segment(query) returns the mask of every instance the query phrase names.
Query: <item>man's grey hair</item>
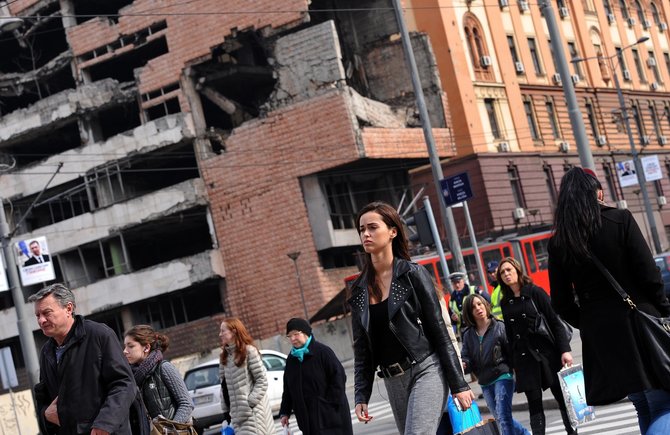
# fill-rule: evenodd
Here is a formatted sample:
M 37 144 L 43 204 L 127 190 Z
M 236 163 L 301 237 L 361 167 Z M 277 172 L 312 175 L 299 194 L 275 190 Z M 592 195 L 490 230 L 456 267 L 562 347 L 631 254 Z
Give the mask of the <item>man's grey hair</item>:
M 65 308 L 68 303 L 72 303 L 74 309 L 76 306 L 75 297 L 72 291 L 63 284 L 61 283 L 56 283 L 42 289 L 28 298 L 28 302 L 38 302 L 52 294 L 61 307 Z

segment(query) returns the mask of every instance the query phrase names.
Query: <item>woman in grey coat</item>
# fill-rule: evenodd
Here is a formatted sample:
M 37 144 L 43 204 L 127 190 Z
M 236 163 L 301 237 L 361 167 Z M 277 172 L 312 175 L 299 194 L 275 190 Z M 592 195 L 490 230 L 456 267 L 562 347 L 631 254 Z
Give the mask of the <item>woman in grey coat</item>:
M 260 353 L 254 345 L 253 340 L 245 327 L 239 319 L 232 318 L 224 320 L 221 324 L 219 336 L 223 350 L 220 357 L 220 377 L 226 384 L 229 401 L 225 400 L 221 401 L 224 414 L 230 414 L 231 425 L 237 435 L 267 435 L 276 433 L 272 413 L 267 394 L 268 384 L 265 367 L 262 362 Z M 226 402 L 230 403 L 229 407 Z

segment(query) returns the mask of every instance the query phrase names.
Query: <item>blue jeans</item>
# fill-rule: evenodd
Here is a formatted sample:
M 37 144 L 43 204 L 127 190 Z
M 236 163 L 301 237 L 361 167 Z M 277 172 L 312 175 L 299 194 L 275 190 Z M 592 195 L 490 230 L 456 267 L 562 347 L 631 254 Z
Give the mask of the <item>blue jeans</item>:
M 487 386 L 482 386 L 482 391 L 486 402 L 494 417 L 497 421 L 502 431 L 502 435 L 528 435 L 531 433 L 517 421 L 512 418 L 512 398 L 514 391 L 514 379 L 504 379 Z
M 670 434 L 670 392 L 658 389 L 654 389 L 628 395 L 628 397 L 634 405 L 637 411 L 640 429 L 642 435 L 665 435 Z

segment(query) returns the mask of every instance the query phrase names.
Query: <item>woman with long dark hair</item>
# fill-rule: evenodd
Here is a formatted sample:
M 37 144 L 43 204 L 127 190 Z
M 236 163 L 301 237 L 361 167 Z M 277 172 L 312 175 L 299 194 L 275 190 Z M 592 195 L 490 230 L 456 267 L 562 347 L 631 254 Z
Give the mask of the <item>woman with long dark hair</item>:
M 455 398 L 465 410 L 469 408 L 474 397 L 462 373 L 459 360 L 444 323 L 440 304 L 431 276 L 423 267 L 410 261 L 407 238 L 399 215 L 393 207 L 383 202 L 374 202 L 362 208 L 357 217 L 359 233 L 366 255 L 366 263 L 360 277 L 353 283 L 351 299 L 355 362 L 355 412 L 359 421 L 369 423 L 373 417 L 367 413 L 376 369 L 379 377 L 383 378 L 398 430 L 402 434 L 423 434 L 436 432 L 447 395 L 447 384 Z
M 583 359 L 587 402 L 591 405 L 605 405 L 628 397 L 636 407 L 640 428 L 643 435 L 670 434 L 670 392 L 663 390 L 639 350 L 631 322 L 629 305 L 622 299 L 595 265 L 593 259 L 597 258 L 609 271 L 630 296 L 639 310 L 655 316 L 670 316 L 670 304 L 664 293 L 662 279 L 651 252 L 634 218 L 628 210 L 609 207 L 604 203 L 602 186 L 592 171 L 573 167 L 564 176 L 561 183 L 554 225 L 554 233 L 549 244 L 549 272 L 553 307 L 565 320 L 580 330 L 583 348 Z
M 516 376 L 516 392 L 525 393 L 529 408 L 530 424 L 533 435 L 544 435 L 546 426 L 541 392 L 549 388 L 558 404 L 567 434 L 577 433 L 571 428 L 557 374 L 563 365 L 572 365 L 571 349 L 566 331 L 552 307 L 547 293 L 540 287 L 534 285 L 531 278 L 524 274 L 520 263 L 511 256 L 500 261 L 497 273 L 497 278 L 502 294 L 501 306 L 508 341 L 512 350 L 512 363 Z M 544 318 L 548 327 L 551 331 L 552 337 L 538 333 L 537 326 L 540 318 Z
M 227 395 L 221 403 L 225 415 L 237 435 L 268 435 L 276 433 L 271 409 L 267 393 L 268 385 L 266 370 L 253 339 L 242 322 L 236 318 L 229 318 L 222 321 L 219 335 L 223 351 L 220 356 L 220 376 L 226 387 L 222 394 Z
M 136 383 L 140 390 L 144 404 L 150 417 L 154 418 L 160 415 L 168 419 L 187 424 L 191 419 L 191 414 L 194 407 L 181 375 L 175 366 L 163 359 L 163 354 L 169 346 L 169 340 L 166 335 L 158 333 L 150 325 L 136 325 L 125 333 L 123 352 L 132 368 Z

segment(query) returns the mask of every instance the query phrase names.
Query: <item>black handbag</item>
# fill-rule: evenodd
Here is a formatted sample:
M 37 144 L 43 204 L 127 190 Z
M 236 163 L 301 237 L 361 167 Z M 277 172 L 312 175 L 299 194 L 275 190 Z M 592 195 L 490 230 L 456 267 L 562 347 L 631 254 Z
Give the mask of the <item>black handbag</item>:
M 659 318 L 640 311 L 630 297 L 602 263 L 592 253 L 592 259 L 596 266 L 631 309 L 631 318 L 640 353 L 647 363 L 646 368 L 652 373 L 663 389 L 670 391 L 670 317 Z
M 550 341 L 555 344 L 555 338 L 553 333 L 545 317 L 537 308 L 532 298 L 530 298 L 531 303 L 536 313 L 536 318 L 534 327 L 532 333 L 546 338 Z M 573 331 L 572 327 L 559 317 L 559 320 L 564 333 L 566 335 L 568 343 L 572 339 Z

